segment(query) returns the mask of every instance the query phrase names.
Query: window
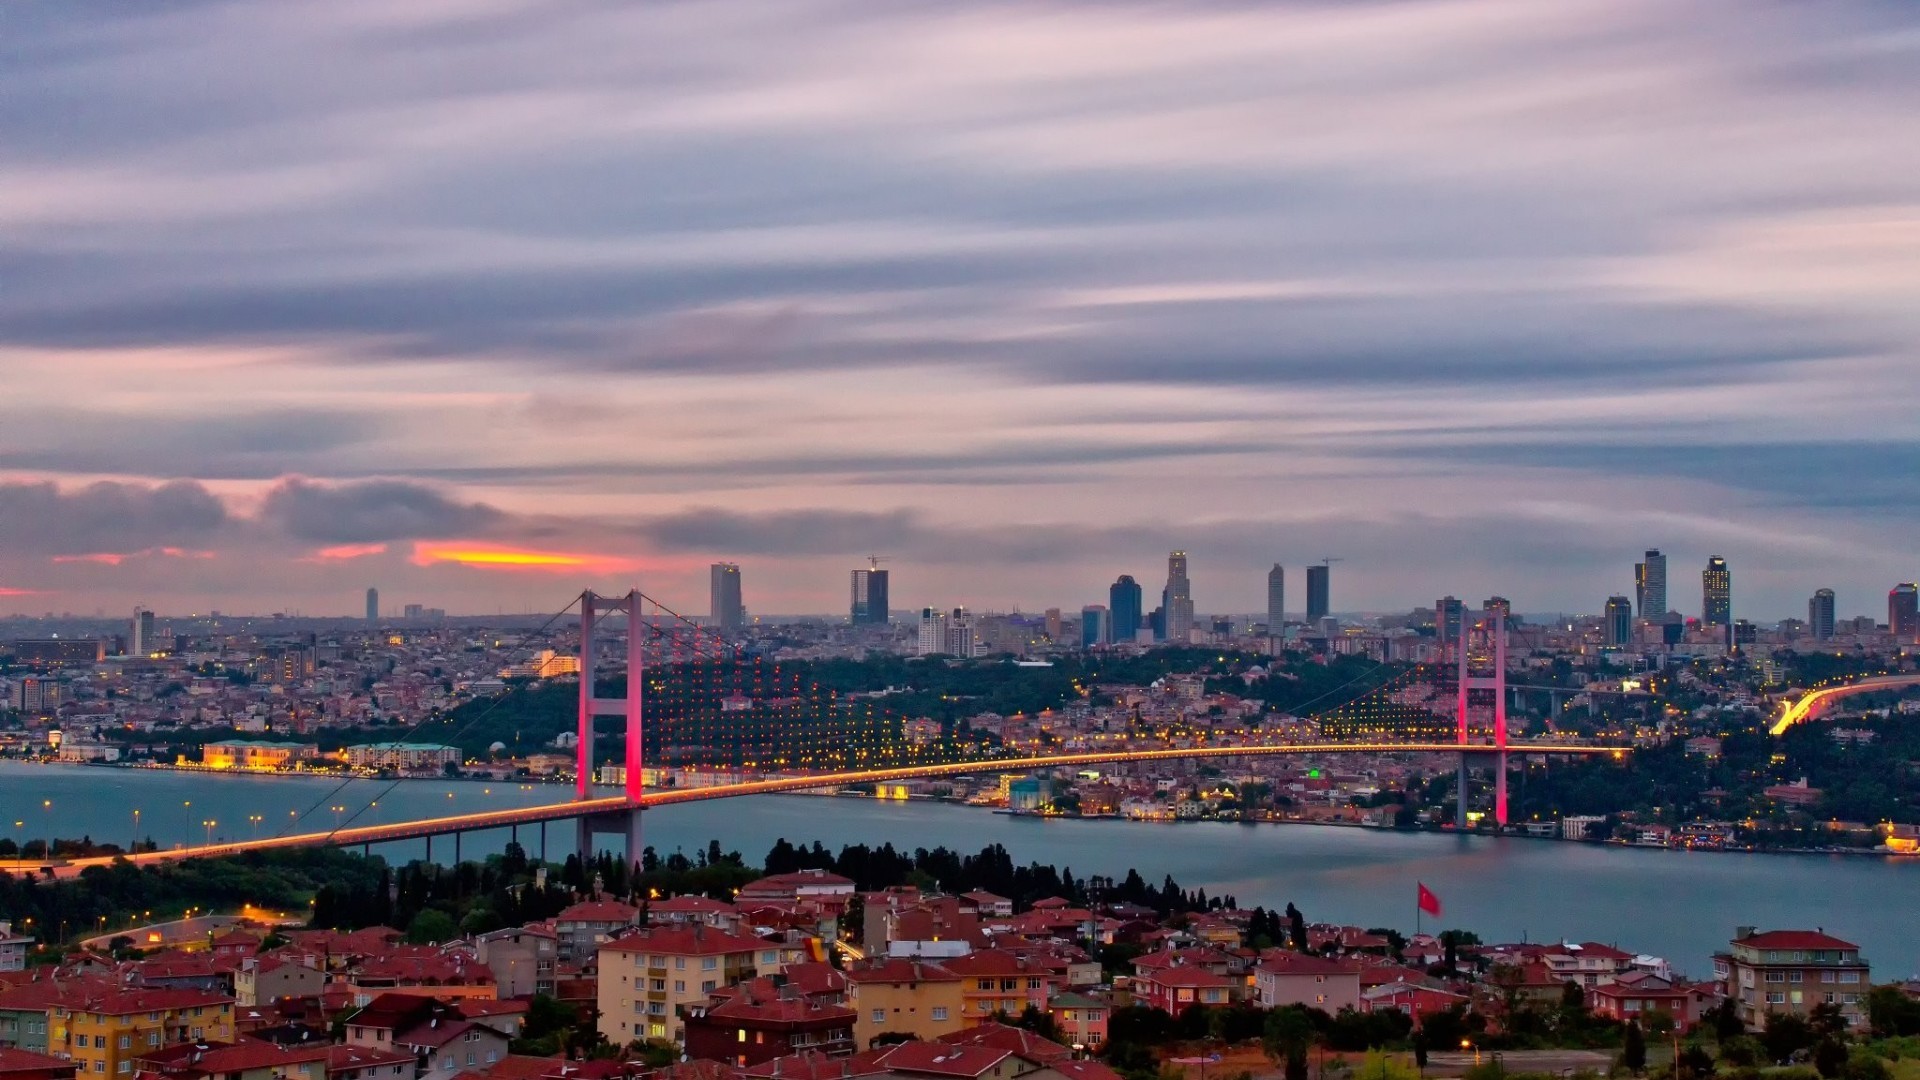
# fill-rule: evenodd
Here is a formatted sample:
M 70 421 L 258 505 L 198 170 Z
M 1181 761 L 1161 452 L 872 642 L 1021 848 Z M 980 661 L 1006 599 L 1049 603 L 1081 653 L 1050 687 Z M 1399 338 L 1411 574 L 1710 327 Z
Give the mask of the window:
M 490 1049 L 486 1052 L 485 1059 L 490 1064 L 496 1062 L 498 1055 L 498 1051 L 494 1049 Z
M 701 966 L 702 970 L 715 970 L 718 966 L 718 958 L 710 956 L 702 958 Z
M 979 979 L 977 982 L 977 988 L 981 990 L 990 990 L 994 989 L 994 982 L 990 979 Z
M 1769 971 L 1765 973 L 1765 981 L 1769 983 L 1781 983 L 1786 981 L 1786 973 L 1779 971 Z
M 1860 972 L 1856 971 L 1840 972 L 1839 982 L 1845 984 L 1859 984 L 1862 980 L 1862 976 Z
M 160 1044 L 160 1033 L 157 1031 L 150 1031 L 147 1036 L 147 1045 L 150 1047 L 158 1047 Z
M 767 965 L 773 965 L 778 963 L 778 955 L 777 951 L 764 951 L 761 955 L 761 963 Z
M 737 1029 L 737 1042 L 744 1043 L 748 1040 L 746 1039 L 747 1033 L 745 1028 Z
M 880 1024 L 885 1022 L 886 1014 L 884 1009 L 877 1008 L 872 1010 L 871 1015 L 871 1021 L 876 1024 Z
M 105 1049 L 106 1045 L 106 1037 L 103 1035 L 94 1035 L 94 1047 L 100 1049 Z
M 1822 983 L 1830 984 L 1836 982 L 1836 973 L 1829 970 L 1820 972 Z
M 131 1042 L 131 1035 L 122 1033 L 118 1039 L 118 1048 L 124 1050 L 130 1048 Z
M 1037 990 L 1041 988 L 1041 980 L 1037 977 L 1029 977 L 1027 981 L 1027 990 Z
M 686 966 L 686 958 L 683 956 L 675 956 L 673 965 L 676 970 L 684 970 Z
M 717 987 L 717 980 L 706 980 L 701 983 L 703 993 L 713 993 Z
M 686 988 L 686 984 L 684 980 L 675 980 L 673 984 L 673 989 L 675 993 L 684 993 Z
M 1803 981 L 1803 972 L 1799 970 L 1795 970 L 1789 973 L 1789 981 L 1792 983 L 1799 983 Z
M 441 1060 L 441 1069 L 446 1072 L 451 1072 L 455 1070 L 457 1066 L 457 1062 L 451 1054 Z
M 666 991 L 666 980 L 662 979 L 654 979 L 650 981 L 649 989 L 653 991 L 662 992 Z
M 129 1074 L 131 1071 L 131 1060 L 122 1060 L 118 1063 L 117 1070 L 118 1074 Z
M 1766 1000 L 1768 1004 L 1784 1004 L 1785 1000 L 1785 996 L 1783 992 L 1768 992 L 1766 996 Z
M 653 1002 L 648 1005 L 649 1015 L 658 1016 L 664 1015 L 666 1010 L 665 1003 L 661 1002 Z
M 944 1006 L 934 1006 L 931 1011 L 931 1017 L 933 1021 L 942 1022 L 948 1020 L 948 1009 Z
M 96 1060 L 92 1063 L 93 1067 L 93 1071 L 97 1073 L 105 1073 L 105 1064 L 104 1060 Z

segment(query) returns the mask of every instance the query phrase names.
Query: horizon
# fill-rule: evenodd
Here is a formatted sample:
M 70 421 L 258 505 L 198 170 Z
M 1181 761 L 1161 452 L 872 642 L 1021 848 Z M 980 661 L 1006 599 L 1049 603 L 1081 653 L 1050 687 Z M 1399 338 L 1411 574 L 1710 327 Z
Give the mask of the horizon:
M 1502 594 L 1521 611 L 1598 613 L 1648 547 L 1669 555 L 1669 607 L 1692 616 L 1708 554 L 1729 559 L 1735 618 L 1798 619 L 1818 587 L 1881 619 L 1888 588 L 1920 577 L 1911 537 L 1920 520 L 1920 139 L 1898 139 L 1920 113 L 1920 8 L 1579 0 L 1543 7 L 1479 0 L 1177 7 L 963 4 L 863 10 L 819 2 L 641 6 L 462 0 L 420 8 L 353 0 L 317 7 L 120 3 L 18 11 L 0 95 L 32 105 L 0 117 L 1 362 L 13 407 L 0 431 L 0 616 L 99 610 L 331 610 L 365 588 L 450 610 L 555 607 L 584 586 L 613 594 L 637 582 L 682 611 L 706 611 L 708 563 L 740 562 L 750 610 L 844 612 L 848 572 L 872 553 L 895 560 L 898 608 L 1100 604 L 1122 572 L 1155 593 L 1170 549 L 1191 551 L 1196 611 L 1263 611 L 1267 567 L 1287 566 L 1289 599 L 1304 598 L 1304 567 L 1334 557 L 1333 607 L 1380 612 Z

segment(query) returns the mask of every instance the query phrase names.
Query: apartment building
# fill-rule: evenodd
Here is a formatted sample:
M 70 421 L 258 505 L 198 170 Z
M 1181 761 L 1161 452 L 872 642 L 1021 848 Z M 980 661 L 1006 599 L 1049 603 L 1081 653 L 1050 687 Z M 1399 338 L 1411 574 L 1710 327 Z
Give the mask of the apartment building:
M 754 976 L 758 966 L 778 968 L 782 946 L 753 935 L 696 924 L 637 928 L 599 945 L 597 999 L 600 1032 L 617 1046 L 636 1040 L 667 1039 L 679 1042 L 684 1040 L 683 1007 L 705 1003 L 718 989 Z
M 870 1048 L 873 1038 L 883 1033 L 902 1033 L 918 1039 L 936 1039 L 965 1028 L 962 977 L 939 964 L 902 958 L 888 958 L 853 967 L 846 971 L 848 1006 L 855 1010 L 854 1036 L 859 1049 Z
M 165 1046 L 188 1041 L 229 1042 L 234 1038 L 233 999 L 225 994 L 189 989 L 101 989 L 89 987 L 56 996 L 49 1012 L 48 1051 L 67 1055 L 79 1064 L 82 1076 L 131 1076 L 136 1057 Z
M 1751 927 L 1741 927 L 1730 943 L 1730 951 L 1714 957 L 1716 975 L 1727 997 L 1734 1000 L 1739 1017 L 1751 1030 L 1763 1027 L 1768 1015 L 1779 1013 L 1805 1015 L 1821 1004 L 1837 1005 L 1851 1026 L 1865 1023 L 1865 1000 L 1871 987 L 1869 962 L 1860 955 L 1859 946 L 1817 930 L 1780 930 L 1757 932 Z

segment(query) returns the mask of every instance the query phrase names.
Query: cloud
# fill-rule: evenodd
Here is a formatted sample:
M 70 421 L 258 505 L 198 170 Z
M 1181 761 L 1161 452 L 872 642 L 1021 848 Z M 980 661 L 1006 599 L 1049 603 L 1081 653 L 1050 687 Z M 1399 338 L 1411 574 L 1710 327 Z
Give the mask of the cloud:
M 123 554 L 162 548 L 203 548 L 229 532 L 234 523 L 222 501 L 197 482 L 183 481 L 154 485 L 103 482 L 66 490 L 50 482 L 0 481 L 0 550 L 10 555 L 70 555 Z
M 486 534 L 508 520 L 503 511 L 481 504 L 460 502 L 418 484 L 377 480 L 331 485 L 292 477 L 272 487 L 261 503 L 258 519 L 297 540 L 328 545 L 371 544 L 418 538 L 438 538 Z

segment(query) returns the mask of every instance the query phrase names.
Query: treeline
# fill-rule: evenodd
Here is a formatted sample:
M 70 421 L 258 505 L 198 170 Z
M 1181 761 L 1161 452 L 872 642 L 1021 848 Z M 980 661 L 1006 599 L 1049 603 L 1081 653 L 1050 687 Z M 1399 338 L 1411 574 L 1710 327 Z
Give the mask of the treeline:
M 943 847 L 902 852 L 889 843 L 876 848 L 864 844 L 844 846 L 836 856 L 817 841 L 809 847 L 798 847 L 781 837 L 767 855 L 766 870 L 770 875 L 808 869 L 827 870 L 853 880 L 857 889 L 868 891 L 909 883 L 949 893 L 984 891 L 1008 898 L 1020 909 L 1047 897 L 1061 897 L 1080 907 L 1095 903 L 1131 903 L 1154 910 L 1164 916 L 1237 907 L 1232 895 L 1208 896 L 1204 889 L 1186 891 L 1169 875 L 1156 887 L 1131 868 L 1124 878 L 1096 877 L 1076 878 L 1070 869 L 1038 864 L 1016 865 L 1003 845 L 991 844 L 975 855 L 962 855 Z

